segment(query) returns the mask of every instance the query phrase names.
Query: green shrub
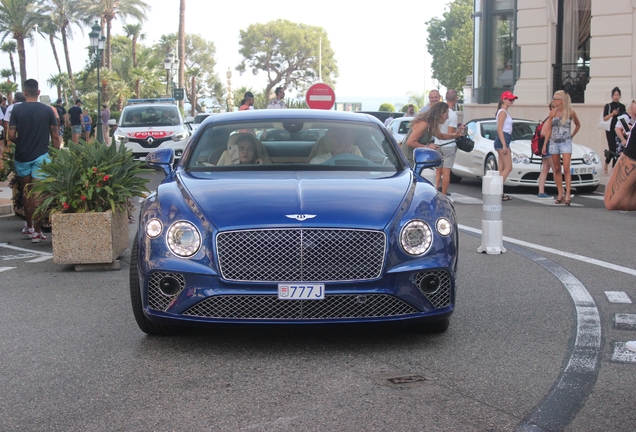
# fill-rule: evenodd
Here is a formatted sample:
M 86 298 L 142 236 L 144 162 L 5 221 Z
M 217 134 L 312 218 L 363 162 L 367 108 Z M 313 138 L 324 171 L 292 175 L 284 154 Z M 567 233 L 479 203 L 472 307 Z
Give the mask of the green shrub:
M 395 108 L 393 104 L 389 103 L 385 103 L 381 104 L 378 110 L 381 111 L 395 112 Z

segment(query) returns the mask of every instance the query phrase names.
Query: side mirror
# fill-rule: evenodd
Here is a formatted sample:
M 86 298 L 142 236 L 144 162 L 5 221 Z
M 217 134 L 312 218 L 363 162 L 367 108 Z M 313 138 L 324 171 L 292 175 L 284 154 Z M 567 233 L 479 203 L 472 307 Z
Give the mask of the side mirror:
M 192 123 L 194 121 L 194 117 L 190 116 L 186 116 L 188 117 L 185 117 L 185 123 Z
M 116 126 L 117 124 L 117 123 L 116 119 L 109 119 L 108 121 L 108 125 L 111 126 Z
M 423 169 L 434 168 L 442 165 L 442 159 L 440 154 L 436 151 L 431 149 L 425 148 L 416 148 L 414 151 L 414 170 L 418 175 Z
M 150 153 L 146 156 L 145 161 L 147 166 L 156 170 L 163 171 L 166 176 L 170 175 L 172 171 L 172 166 L 175 158 L 174 149 L 170 148 L 165 148 Z

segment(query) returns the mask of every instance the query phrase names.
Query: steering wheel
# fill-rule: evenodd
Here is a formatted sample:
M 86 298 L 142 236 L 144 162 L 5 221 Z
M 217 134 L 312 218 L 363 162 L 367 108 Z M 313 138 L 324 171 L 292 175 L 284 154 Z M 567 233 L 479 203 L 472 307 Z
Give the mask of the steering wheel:
M 348 153 L 343 153 L 338 155 L 337 155 L 322 163 L 320 165 L 339 166 L 376 166 L 378 165 L 369 160 L 363 157 L 354 154 Z

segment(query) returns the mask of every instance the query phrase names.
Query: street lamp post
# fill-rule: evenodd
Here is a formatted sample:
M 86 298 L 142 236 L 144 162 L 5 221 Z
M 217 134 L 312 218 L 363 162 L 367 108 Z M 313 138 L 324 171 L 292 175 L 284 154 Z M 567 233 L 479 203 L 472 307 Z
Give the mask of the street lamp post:
M 166 94 L 168 96 L 170 96 L 169 86 L 172 81 L 172 71 L 176 69 L 179 63 L 179 60 L 175 58 L 175 56 L 171 51 L 164 60 L 164 67 L 167 71 Z
M 92 28 L 92 31 L 89 33 L 90 43 L 94 50 L 97 68 L 97 97 L 96 138 L 98 142 L 103 143 L 103 137 L 101 115 L 101 88 L 100 75 L 101 55 L 104 49 L 105 38 L 101 33 L 102 28 L 95 20 L 95 24 Z

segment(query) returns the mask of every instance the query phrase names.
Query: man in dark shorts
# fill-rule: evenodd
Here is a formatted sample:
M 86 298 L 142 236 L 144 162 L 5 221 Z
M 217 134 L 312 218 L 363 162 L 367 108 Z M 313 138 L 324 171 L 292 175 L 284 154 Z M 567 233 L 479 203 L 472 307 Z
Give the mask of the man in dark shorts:
M 82 102 L 80 99 L 76 99 L 75 105 L 68 110 L 68 115 L 70 119 L 71 130 L 72 134 L 72 141 L 77 144 L 79 137 L 82 132 L 82 115 L 83 115 L 81 106 Z
M 39 90 L 37 80 L 29 79 L 24 82 L 23 91 L 27 101 L 15 106 L 10 119 L 8 138 L 15 143 L 15 168 L 21 187 L 24 192 L 22 196 L 26 221 L 22 232 L 24 236 L 31 239 L 34 244 L 47 239 L 42 233 L 40 220 L 32 218 L 34 211 L 37 206 L 37 197 L 27 197 L 28 190 L 27 185 L 31 184 L 34 179 L 41 176 L 40 167 L 48 158 L 49 136 L 55 148 L 60 148 L 59 130 L 56 116 L 49 105 L 38 102 Z
M 55 104 L 55 109 L 57 110 L 60 124 L 59 125 L 59 135 L 63 137 L 64 127 L 68 122 L 67 117 L 67 112 L 63 105 L 63 103 L 62 99 L 57 99 L 56 103 Z

